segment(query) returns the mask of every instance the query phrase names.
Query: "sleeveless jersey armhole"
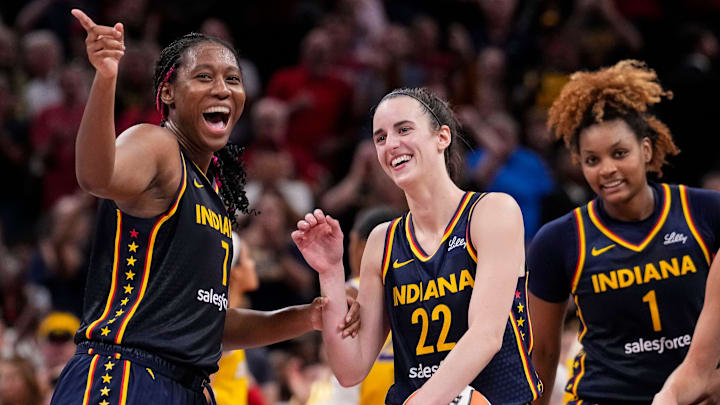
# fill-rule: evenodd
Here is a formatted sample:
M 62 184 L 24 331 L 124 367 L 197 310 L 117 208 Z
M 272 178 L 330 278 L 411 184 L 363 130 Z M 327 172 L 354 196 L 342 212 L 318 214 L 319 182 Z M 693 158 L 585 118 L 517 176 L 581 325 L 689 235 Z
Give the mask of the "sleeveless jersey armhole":
M 471 222 L 474 209 L 478 202 L 484 198 L 489 193 L 483 192 L 477 197 L 476 201 L 473 202 L 468 211 L 468 214 L 466 230 L 466 239 L 467 243 L 466 245 L 468 253 L 476 264 L 477 262 L 477 252 L 471 238 L 470 231 Z
M 390 260 L 392 251 L 392 247 L 395 233 L 397 227 L 402 217 L 399 217 L 392 221 L 388 227 L 386 233 L 383 254 L 382 266 L 381 270 L 382 280 L 383 285 L 385 285 L 385 278 L 390 265 Z

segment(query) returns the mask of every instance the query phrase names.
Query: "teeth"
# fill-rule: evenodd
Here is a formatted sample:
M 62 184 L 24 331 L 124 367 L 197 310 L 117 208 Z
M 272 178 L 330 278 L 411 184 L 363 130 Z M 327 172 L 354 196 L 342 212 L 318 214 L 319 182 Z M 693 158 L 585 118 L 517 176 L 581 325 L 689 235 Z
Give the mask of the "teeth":
M 613 182 L 605 184 L 603 187 L 608 188 L 617 186 L 621 184 L 623 182 L 620 180 L 618 180 Z
M 403 155 L 395 158 L 391 161 L 392 166 L 397 166 L 400 164 L 410 160 L 410 155 Z
M 214 107 L 210 107 L 203 111 L 203 113 L 219 113 L 228 114 L 230 113 L 230 109 L 228 107 L 222 106 L 212 106 Z

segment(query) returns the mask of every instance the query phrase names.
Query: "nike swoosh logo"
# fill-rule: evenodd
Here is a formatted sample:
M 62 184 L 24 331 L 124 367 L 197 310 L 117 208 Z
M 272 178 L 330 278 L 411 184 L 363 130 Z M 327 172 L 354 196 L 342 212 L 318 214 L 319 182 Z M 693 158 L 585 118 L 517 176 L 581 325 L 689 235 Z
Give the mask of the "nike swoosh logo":
M 198 188 L 202 188 L 205 186 L 203 185 L 198 183 L 197 179 L 194 179 L 193 184 L 194 182 L 194 185 Z
M 397 269 L 398 268 L 402 267 L 409 263 L 413 261 L 415 259 L 410 259 L 406 261 L 398 263 L 398 262 L 397 258 L 393 264 L 393 268 Z
M 593 247 L 591 252 L 592 256 L 596 256 L 600 255 L 605 252 L 611 249 L 617 245 L 614 244 L 612 244 L 610 245 L 600 249 Z

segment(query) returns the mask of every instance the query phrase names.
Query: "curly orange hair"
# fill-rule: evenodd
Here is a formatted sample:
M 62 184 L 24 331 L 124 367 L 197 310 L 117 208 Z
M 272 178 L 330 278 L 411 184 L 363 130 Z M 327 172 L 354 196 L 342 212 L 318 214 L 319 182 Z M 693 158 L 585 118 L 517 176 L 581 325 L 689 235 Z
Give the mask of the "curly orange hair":
M 649 68 L 642 62 L 635 60 L 623 60 L 613 66 L 592 72 L 577 72 L 571 75 L 570 80 L 563 88 L 560 95 L 553 103 L 549 111 L 548 126 L 558 139 L 563 139 L 567 147 L 577 151 L 579 134 L 587 127 L 602 122 L 604 117 L 610 120 L 618 118 L 626 121 L 639 140 L 647 136 L 651 141 L 653 154 L 646 170 L 662 175 L 662 166 L 667 162 L 666 155 L 676 155 L 679 151 L 672 139 L 669 128 L 655 117 L 647 112 L 648 107 L 661 101 L 662 97 L 672 98 L 672 92 L 664 90 L 659 83 L 655 71 Z

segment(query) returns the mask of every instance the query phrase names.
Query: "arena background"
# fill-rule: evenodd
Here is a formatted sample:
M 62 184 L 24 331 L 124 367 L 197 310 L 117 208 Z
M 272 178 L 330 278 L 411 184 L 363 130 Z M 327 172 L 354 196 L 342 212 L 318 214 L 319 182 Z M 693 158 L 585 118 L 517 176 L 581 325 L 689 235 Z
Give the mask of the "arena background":
M 159 122 L 151 92 L 153 64 L 162 46 L 188 31 L 202 31 L 231 41 L 243 54 L 243 78 L 248 97 L 243 115 L 230 140 L 248 147 L 245 154 L 251 202 L 262 214 L 241 219 L 239 233 L 248 246 L 260 280 L 259 290 L 247 294 L 245 305 L 261 310 L 308 302 L 318 294 L 317 276 L 304 262 L 288 236 L 301 213 L 318 206 L 340 219 L 347 234 L 359 210 L 380 205 L 405 210 L 404 197 L 380 170 L 370 138 L 369 112 L 382 95 L 396 87 L 427 86 L 450 101 L 462 122 L 465 143 L 462 187 L 509 192 L 523 208 L 528 242 L 541 225 L 593 197 L 563 147 L 553 140 L 545 125 L 546 111 L 571 72 L 607 66 L 627 57 L 646 61 L 674 96 L 652 112 L 668 124 L 682 153 L 671 159 L 663 180 L 720 190 L 720 157 L 715 148 L 719 115 L 718 36 L 720 0 L 574 0 L 380 0 L 152 1 L 142 0 L 106 1 L 37 0 L 30 2 L 3 1 L 0 5 L 0 324 L 0 404 L 12 404 L 11 376 L 22 377 L 21 392 L 38 391 L 46 404 L 63 361 L 74 349 L 71 339 L 77 320 L 58 311 L 80 317 L 96 200 L 78 189 L 74 172 L 74 142 L 93 72 L 85 53 L 84 32 L 68 11 L 81 7 L 99 24 L 125 23 L 127 51 L 121 63 L 116 106 L 117 133 L 139 122 Z M 252 373 L 268 404 L 314 404 L 313 388 L 329 380 L 329 371 L 322 358 L 319 334 L 310 334 L 294 341 L 247 353 Z M 569 322 L 567 344 L 576 331 Z

